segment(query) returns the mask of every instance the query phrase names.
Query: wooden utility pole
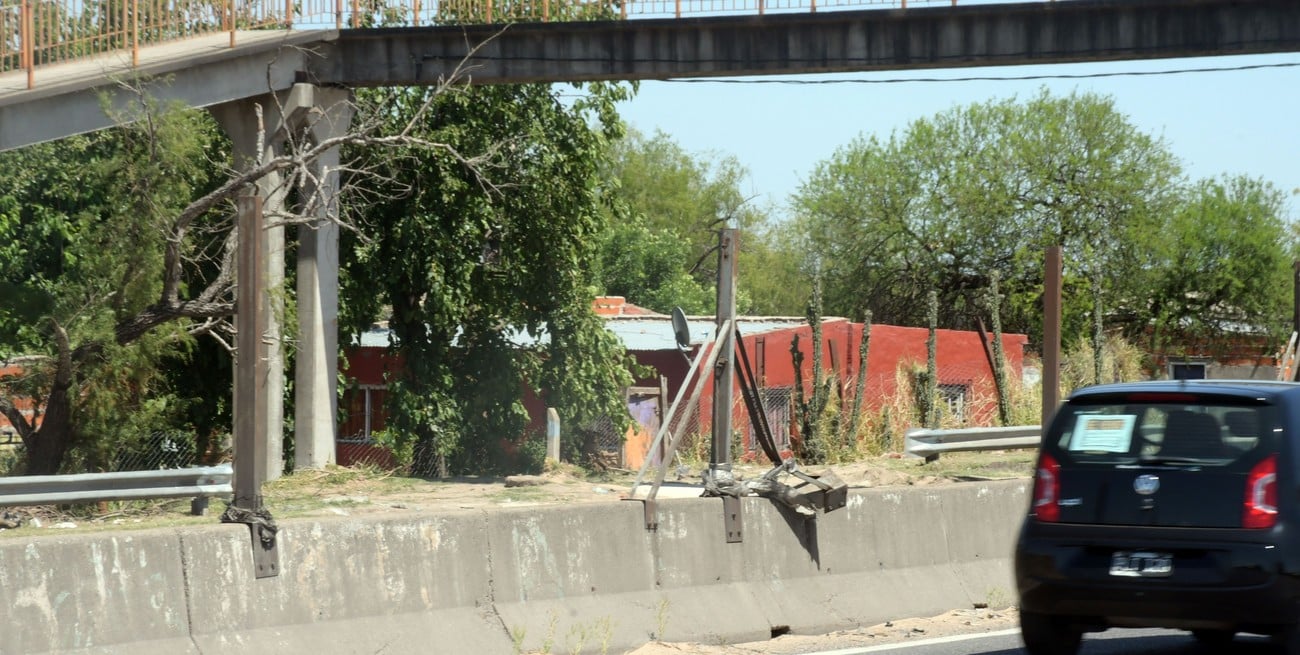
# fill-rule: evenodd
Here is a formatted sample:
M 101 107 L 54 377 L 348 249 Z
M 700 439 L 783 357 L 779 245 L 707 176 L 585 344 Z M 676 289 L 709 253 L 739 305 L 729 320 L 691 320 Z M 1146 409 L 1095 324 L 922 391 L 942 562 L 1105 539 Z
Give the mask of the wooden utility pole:
M 1052 246 L 1047 249 L 1045 255 L 1044 289 L 1042 399 L 1041 429 L 1046 432 L 1059 403 L 1060 344 L 1061 324 L 1062 258 L 1062 250 L 1060 246 Z

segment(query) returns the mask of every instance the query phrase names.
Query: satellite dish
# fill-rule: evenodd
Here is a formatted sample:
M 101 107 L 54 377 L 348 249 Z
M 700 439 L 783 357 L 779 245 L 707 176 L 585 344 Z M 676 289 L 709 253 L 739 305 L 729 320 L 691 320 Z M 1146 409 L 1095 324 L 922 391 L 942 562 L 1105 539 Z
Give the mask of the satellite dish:
M 671 314 L 673 330 L 678 347 L 683 351 L 689 348 L 690 344 L 690 339 L 688 323 L 685 315 L 683 311 L 680 307 L 674 307 Z

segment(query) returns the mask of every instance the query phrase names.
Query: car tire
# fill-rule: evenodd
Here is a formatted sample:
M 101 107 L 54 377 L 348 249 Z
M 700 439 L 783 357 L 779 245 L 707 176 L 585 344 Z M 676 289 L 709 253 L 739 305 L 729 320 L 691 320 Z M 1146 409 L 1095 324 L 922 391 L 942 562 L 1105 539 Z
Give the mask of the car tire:
M 1199 644 L 1216 652 L 1220 652 L 1230 644 L 1235 638 L 1235 632 L 1228 630 L 1202 629 L 1200 630 L 1191 630 L 1193 636 Z
M 1021 635 L 1028 655 L 1076 655 L 1081 645 L 1082 633 L 1079 629 L 1071 627 L 1067 622 L 1058 617 L 1021 611 L 1020 616 Z
M 1277 633 L 1273 635 L 1273 643 L 1277 646 L 1279 651 L 1285 655 L 1300 655 L 1300 626 L 1296 625 L 1292 625 L 1284 628 Z

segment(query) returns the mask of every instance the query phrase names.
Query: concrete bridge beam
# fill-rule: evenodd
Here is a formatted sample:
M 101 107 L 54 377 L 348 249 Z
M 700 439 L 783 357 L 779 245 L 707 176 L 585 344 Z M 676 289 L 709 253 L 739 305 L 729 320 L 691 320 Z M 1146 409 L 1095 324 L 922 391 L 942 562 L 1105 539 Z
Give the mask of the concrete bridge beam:
M 817 73 L 1087 62 L 1300 51 L 1300 3 L 1293 0 L 1124 0 L 1073 0 L 922 8 L 618 21 L 346 30 L 311 63 L 314 79 L 353 86 L 434 84 L 461 69 L 474 84 L 550 81 L 626 80 Z

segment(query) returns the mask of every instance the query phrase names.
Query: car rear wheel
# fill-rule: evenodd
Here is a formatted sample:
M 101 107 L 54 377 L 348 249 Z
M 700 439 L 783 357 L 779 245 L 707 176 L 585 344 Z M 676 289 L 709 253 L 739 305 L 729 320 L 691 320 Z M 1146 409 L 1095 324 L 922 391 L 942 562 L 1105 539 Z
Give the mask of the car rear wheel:
M 1021 634 L 1027 652 L 1031 655 L 1076 655 L 1081 644 L 1082 632 L 1058 617 L 1033 613 L 1021 612 L 1020 616 Z
M 1285 628 L 1274 635 L 1273 641 L 1284 655 L 1300 655 L 1300 626 L 1293 625 Z
M 1226 648 L 1233 640 L 1235 636 L 1235 632 L 1228 630 L 1224 630 L 1202 629 L 1203 630 L 1193 630 L 1192 634 L 1198 643 L 1217 652 L 1221 652 L 1221 649 Z

